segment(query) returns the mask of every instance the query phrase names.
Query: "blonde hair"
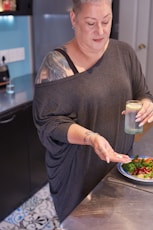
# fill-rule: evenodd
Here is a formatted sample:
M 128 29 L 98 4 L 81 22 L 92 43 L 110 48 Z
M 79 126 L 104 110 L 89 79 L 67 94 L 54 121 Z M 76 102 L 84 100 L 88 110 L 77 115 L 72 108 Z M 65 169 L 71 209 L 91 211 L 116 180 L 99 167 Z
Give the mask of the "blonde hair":
M 80 9 L 82 4 L 85 3 L 89 3 L 100 2 L 104 0 L 73 0 L 73 7 L 72 8 L 75 13 L 77 13 Z M 113 1 L 113 0 L 106 0 L 110 2 L 111 5 Z

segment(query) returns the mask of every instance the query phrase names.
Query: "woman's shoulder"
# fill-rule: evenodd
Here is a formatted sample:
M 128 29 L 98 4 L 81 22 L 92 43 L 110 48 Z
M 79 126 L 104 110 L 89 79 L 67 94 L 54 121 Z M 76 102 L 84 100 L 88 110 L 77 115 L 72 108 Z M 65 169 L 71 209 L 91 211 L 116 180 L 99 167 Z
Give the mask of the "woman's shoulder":
M 112 39 L 111 40 L 111 49 L 113 53 L 114 51 L 114 54 L 120 56 L 124 62 L 133 63 L 137 63 L 138 61 L 138 59 L 136 53 L 134 49 L 131 45 L 126 42 L 118 40 Z
M 116 48 L 122 52 L 122 53 L 126 52 L 127 53 L 133 53 L 131 54 L 135 53 L 134 49 L 133 48 L 129 43 L 122 41 L 114 39 L 110 39 L 111 46 L 114 47 L 115 50 Z
M 63 78 L 67 77 L 67 74 L 68 64 L 65 58 L 59 51 L 55 49 L 56 50 L 52 50 L 47 53 L 44 58 L 39 69 L 36 79 L 36 84 L 39 84 L 44 82 L 53 81 Z M 59 48 L 65 50 L 63 49 L 65 48 L 61 47 Z

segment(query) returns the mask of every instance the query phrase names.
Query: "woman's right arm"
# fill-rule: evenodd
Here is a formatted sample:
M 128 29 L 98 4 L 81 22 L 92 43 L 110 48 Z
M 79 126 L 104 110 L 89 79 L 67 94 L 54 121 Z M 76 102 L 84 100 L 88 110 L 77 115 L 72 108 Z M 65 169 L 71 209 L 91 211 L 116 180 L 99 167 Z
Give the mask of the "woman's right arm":
M 131 160 L 128 156 L 124 154 L 120 154 L 114 151 L 106 139 L 99 134 L 85 128 L 77 124 L 71 124 L 68 130 L 67 138 L 69 142 L 69 143 L 74 144 L 84 145 L 88 145 L 93 147 L 95 152 L 99 157 L 101 160 L 105 160 L 108 164 L 111 160 L 111 162 L 118 162 L 127 163 L 131 161 Z

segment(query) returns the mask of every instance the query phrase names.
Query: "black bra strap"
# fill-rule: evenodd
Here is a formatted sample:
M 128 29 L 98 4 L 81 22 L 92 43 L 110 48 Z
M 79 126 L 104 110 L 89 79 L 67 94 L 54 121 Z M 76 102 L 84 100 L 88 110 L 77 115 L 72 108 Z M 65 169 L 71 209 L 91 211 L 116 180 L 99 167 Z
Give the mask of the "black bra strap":
M 65 57 L 71 68 L 74 73 L 74 74 L 78 73 L 78 71 L 74 64 L 68 55 L 63 49 L 57 48 L 58 49 L 54 49 L 54 50 L 59 52 Z

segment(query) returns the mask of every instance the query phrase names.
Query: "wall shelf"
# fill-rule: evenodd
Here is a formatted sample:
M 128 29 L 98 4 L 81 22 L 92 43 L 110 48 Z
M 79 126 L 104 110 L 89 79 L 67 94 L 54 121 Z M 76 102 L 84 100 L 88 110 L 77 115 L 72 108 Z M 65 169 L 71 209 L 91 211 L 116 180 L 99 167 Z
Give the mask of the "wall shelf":
M 10 15 L 19 16 L 32 15 L 33 9 L 33 0 L 16 0 L 16 4 L 17 6 L 16 11 L 6 11 L 0 12 L 0 16 Z

